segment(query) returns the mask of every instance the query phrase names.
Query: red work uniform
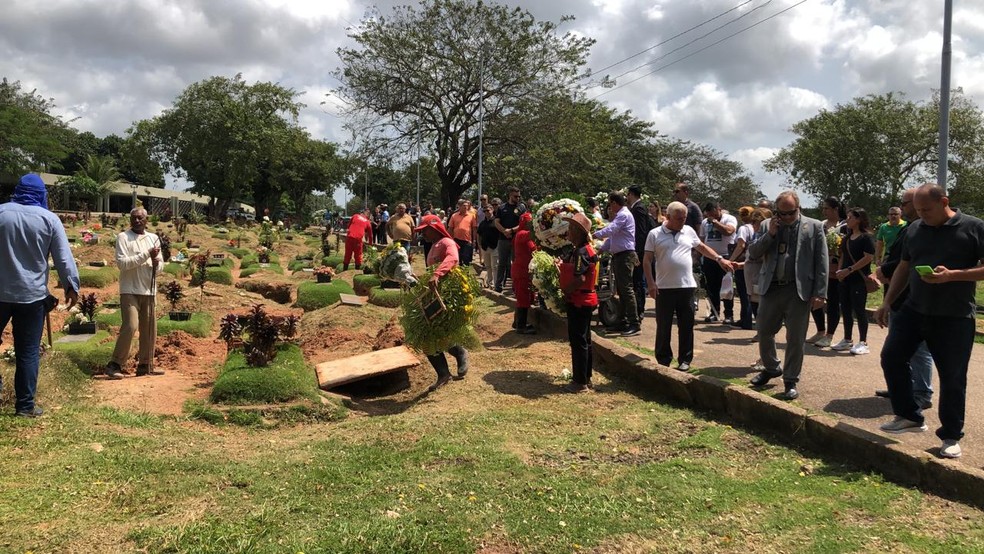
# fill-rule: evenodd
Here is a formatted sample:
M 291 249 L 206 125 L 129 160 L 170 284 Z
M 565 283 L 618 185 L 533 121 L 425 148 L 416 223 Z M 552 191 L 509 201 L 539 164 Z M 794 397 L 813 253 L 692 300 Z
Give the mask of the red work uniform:
M 344 267 L 348 266 L 354 254 L 356 267 L 361 267 L 363 251 L 363 240 L 372 241 L 372 222 L 360 214 L 355 214 L 351 219 L 347 232 L 347 236 L 345 244 Z
M 538 249 L 532 239 L 532 235 L 528 228 L 528 224 L 531 219 L 528 211 L 521 216 L 519 225 L 520 229 L 513 238 L 513 259 L 511 267 L 511 277 L 516 300 L 516 308 L 531 308 L 533 295 L 529 266 L 532 260 L 533 252 Z

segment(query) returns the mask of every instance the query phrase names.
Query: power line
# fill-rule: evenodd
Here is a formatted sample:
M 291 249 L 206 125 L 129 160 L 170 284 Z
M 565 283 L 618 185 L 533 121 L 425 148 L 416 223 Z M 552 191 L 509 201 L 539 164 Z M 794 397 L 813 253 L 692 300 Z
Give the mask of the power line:
M 657 44 L 630 56 L 591 73 L 591 75 L 595 75 L 632 59 L 652 50 L 686 34 L 703 26 L 727 14 L 740 8 L 745 5 L 750 3 L 755 0 L 747 0 L 732 8 L 719 14 L 671 37 Z
M 689 46 L 709 36 L 723 28 L 737 22 L 746 17 L 751 15 L 758 10 L 767 6 L 773 1 L 769 0 L 767 2 L 732 20 L 719 26 L 696 38 L 691 40 L 676 48 L 652 60 L 616 76 L 612 79 L 616 80 L 645 67 L 652 65 Z
M 809 0 L 801 0 L 795 4 L 768 17 L 731 34 L 717 41 L 691 53 L 679 59 L 659 67 L 648 73 L 637 78 L 607 90 L 593 97 L 592 101 L 609 93 L 629 85 L 654 74 L 664 69 L 676 64 L 719 44 L 772 19 L 808 1 Z

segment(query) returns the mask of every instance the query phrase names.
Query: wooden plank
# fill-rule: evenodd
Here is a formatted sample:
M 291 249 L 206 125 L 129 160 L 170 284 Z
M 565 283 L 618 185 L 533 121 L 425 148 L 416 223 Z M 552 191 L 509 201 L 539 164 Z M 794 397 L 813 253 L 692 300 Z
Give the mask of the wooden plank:
M 356 295 L 341 293 L 339 296 L 342 304 L 358 306 L 365 306 L 366 300 Z
M 324 362 L 316 365 L 316 372 L 320 388 L 326 389 L 352 382 L 405 369 L 419 364 L 417 357 L 406 346 L 401 346 L 390 348 L 328 362 Z

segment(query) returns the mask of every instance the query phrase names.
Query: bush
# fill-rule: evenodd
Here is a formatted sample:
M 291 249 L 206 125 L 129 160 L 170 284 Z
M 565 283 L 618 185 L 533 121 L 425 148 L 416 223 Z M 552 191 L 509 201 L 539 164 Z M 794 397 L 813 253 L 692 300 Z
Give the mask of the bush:
M 384 289 L 379 287 L 375 287 L 369 290 L 369 303 L 379 306 L 392 308 L 399 307 L 402 302 L 402 291 L 398 289 Z
M 87 288 L 103 288 L 118 281 L 120 273 L 116 267 L 108 266 L 100 268 L 79 267 L 79 275 L 81 286 Z
M 249 266 L 244 269 L 241 269 L 240 278 L 245 278 L 259 272 L 266 272 L 280 274 L 284 274 L 283 268 L 278 264 L 272 263 L 267 267 L 263 267 L 256 265 Z
M 233 279 L 231 271 L 226 267 L 208 267 L 206 270 L 206 274 L 205 281 L 221 284 L 232 285 Z M 194 275 L 189 286 L 200 286 L 199 276 Z
M 306 363 L 302 352 L 298 346 L 291 344 L 278 346 L 276 356 L 269 366 L 256 368 L 248 366 L 244 354 L 237 350 L 231 352 L 216 381 L 211 394 L 211 401 L 232 404 L 244 404 L 286 402 L 302 398 L 317 399 L 317 385 L 314 372 Z
M 171 262 L 164 265 L 163 272 L 168 273 L 178 278 L 182 278 L 188 275 L 189 272 L 185 264 L 173 262 Z
M 245 255 L 242 259 L 240 266 L 242 268 L 258 265 L 260 263 L 256 252 L 252 252 L 252 253 Z M 279 264 L 279 256 L 271 251 L 269 254 L 270 264 Z
M 292 272 L 300 271 L 305 268 L 313 267 L 312 261 L 298 260 L 292 260 L 288 265 L 287 269 Z
M 322 265 L 333 266 L 339 266 L 343 264 L 344 260 L 343 255 L 333 254 L 335 255 L 326 256 L 322 258 Z
M 353 284 L 356 294 L 363 296 L 369 295 L 370 289 L 380 286 L 382 282 L 379 276 L 372 274 L 358 274 L 353 277 Z
M 347 282 L 340 279 L 334 279 L 332 282 L 320 284 L 315 282 L 306 282 L 299 285 L 297 292 L 297 299 L 295 306 L 306 311 L 318 309 L 335 303 L 340 300 L 340 294 L 354 294 L 354 290 Z

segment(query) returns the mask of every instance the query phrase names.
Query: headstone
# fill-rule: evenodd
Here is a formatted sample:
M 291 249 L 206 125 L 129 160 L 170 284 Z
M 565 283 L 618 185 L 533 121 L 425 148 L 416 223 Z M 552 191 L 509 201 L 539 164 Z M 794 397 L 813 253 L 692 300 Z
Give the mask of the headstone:
M 347 305 L 360 306 L 360 307 L 365 305 L 366 301 L 365 299 L 356 295 L 341 293 L 339 296 L 342 304 Z

